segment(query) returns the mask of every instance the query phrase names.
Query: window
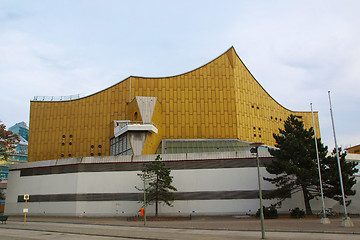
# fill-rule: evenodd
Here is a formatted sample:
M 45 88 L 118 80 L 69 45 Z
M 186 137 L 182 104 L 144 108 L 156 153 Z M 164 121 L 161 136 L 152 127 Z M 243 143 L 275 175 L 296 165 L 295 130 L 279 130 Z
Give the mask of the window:
M 127 135 L 124 135 L 111 139 L 110 144 L 111 142 L 110 151 L 110 155 L 114 156 L 121 155 L 132 155 L 132 152 L 129 140 Z

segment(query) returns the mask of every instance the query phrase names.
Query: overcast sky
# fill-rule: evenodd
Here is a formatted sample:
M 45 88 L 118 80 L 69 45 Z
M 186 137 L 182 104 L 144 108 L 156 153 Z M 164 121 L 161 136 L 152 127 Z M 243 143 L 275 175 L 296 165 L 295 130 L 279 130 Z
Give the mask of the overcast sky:
M 331 95 L 338 144 L 345 147 L 360 144 L 360 13 L 360 1 L 303 0 L 219 1 L 170 1 L 70 0 L 47 1 L 43 0 L 0 0 L 0 81 L 1 85 L 0 104 L 0 119 L 9 127 L 20 121 L 29 122 L 30 101 L 34 96 L 89 95 L 115 84 L 131 75 L 153 77 L 177 75 L 194 69 L 214 59 L 233 46 L 249 70 L 270 95 L 286 108 L 298 111 L 310 111 L 310 101 L 318 112 L 323 142 L 332 149 L 334 145 L 329 107 L 328 89 Z

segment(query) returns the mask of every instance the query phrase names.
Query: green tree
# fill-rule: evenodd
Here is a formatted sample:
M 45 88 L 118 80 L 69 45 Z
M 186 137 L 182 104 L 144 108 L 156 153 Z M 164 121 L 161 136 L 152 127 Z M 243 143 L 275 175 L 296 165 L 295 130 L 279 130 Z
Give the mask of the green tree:
M 0 122 L 0 158 L 7 160 L 11 153 L 12 152 L 13 152 L 15 148 L 17 143 L 19 142 L 19 138 L 18 135 L 13 133 L 13 132 L 6 130 L 6 126 Z
M 155 204 L 155 216 L 158 217 L 158 206 L 161 201 L 166 205 L 171 206 L 174 199 L 173 192 L 178 190 L 172 185 L 173 178 L 170 174 L 171 170 L 165 166 L 165 163 L 161 161 L 160 155 L 157 155 L 156 159 L 148 164 L 142 171 L 142 173 L 137 175 L 141 178 L 141 180 L 146 182 L 146 190 L 145 188 L 146 196 L 146 203 L 143 205 L 148 205 Z M 136 187 L 140 192 L 145 190 L 137 187 Z
M 266 180 L 274 184 L 278 188 L 267 195 L 264 198 L 277 199 L 279 204 L 287 198 L 298 192 L 302 192 L 306 210 L 306 214 L 312 214 L 310 203 L 310 200 L 320 195 L 316 153 L 315 146 L 313 128 L 305 129 L 303 122 L 296 115 L 290 115 L 284 123 L 284 129 L 279 129 L 279 134 L 272 134 L 276 142 L 275 147 L 277 149 L 269 149 L 270 154 L 276 157 L 270 164 L 265 165 L 267 171 L 271 174 L 276 175 L 274 178 L 263 178 Z M 320 158 L 325 158 L 328 149 L 322 144 L 320 139 L 317 140 Z
M 324 195 L 329 198 L 331 198 L 337 201 L 343 206 L 342 192 L 341 191 L 338 168 L 336 153 L 336 149 L 334 149 L 332 153 L 323 160 L 324 167 L 325 169 L 322 175 L 323 177 Z M 343 185 L 344 188 L 345 202 L 347 206 L 351 204 L 351 200 L 345 200 L 349 196 L 354 196 L 356 193 L 356 191 L 352 189 L 356 182 L 355 174 L 359 171 L 356 167 L 357 167 L 358 163 L 354 162 L 348 162 L 345 160 L 346 152 L 339 148 L 339 157 L 342 175 Z

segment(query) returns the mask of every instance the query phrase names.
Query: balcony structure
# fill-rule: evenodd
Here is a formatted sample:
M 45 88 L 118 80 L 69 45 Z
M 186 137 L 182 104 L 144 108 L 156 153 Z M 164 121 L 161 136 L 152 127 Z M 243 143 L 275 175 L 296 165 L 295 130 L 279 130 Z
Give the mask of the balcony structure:
M 158 127 L 161 121 L 161 104 L 156 97 L 144 97 L 136 96 L 132 101 L 127 104 L 128 110 L 128 115 L 129 119 L 125 120 L 114 120 L 111 125 L 113 129 L 113 137 L 110 141 L 110 155 L 116 156 L 119 155 L 137 155 L 148 154 L 155 151 L 161 141 Z
M 116 125 L 114 129 L 114 136 L 117 137 L 121 135 L 125 134 L 129 132 L 143 132 L 158 133 L 158 130 L 155 124 L 149 123 L 135 122 L 131 122 L 126 120 L 124 121 L 115 121 L 116 123 Z

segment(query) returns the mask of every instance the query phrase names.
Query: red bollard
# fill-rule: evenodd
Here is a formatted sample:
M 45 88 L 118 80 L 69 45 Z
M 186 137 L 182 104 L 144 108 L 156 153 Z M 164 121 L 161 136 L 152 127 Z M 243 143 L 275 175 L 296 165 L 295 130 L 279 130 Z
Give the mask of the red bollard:
M 141 208 L 141 216 L 144 216 L 144 213 L 145 209 L 143 208 Z

